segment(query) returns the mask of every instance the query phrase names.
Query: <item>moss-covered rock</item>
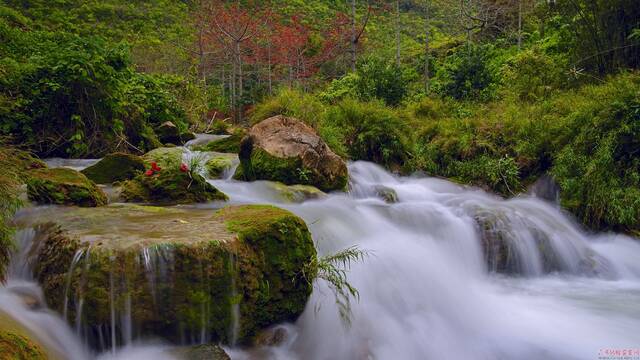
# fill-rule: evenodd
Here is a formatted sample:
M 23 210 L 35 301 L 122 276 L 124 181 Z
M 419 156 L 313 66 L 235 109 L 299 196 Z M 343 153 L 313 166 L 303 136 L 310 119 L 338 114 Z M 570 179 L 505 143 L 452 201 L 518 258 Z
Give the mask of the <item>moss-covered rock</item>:
M 98 346 L 98 333 L 111 326 L 111 317 L 115 315 L 119 343 L 126 332 L 144 335 L 153 335 L 176 341 L 184 337 L 214 342 L 248 342 L 259 330 L 284 321 L 292 321 L 302 312 L 312 289 L 311 283 L 303 275 L 303 268 L 317 256 L 308 228 L 301 219 L 287 211 L 269 206 L 240 206 L 228 207 L 218 211 L 121 205 L 113 205 L 96 209 L 66 208 L 56 212 L 35 214 L 29 219 L 22 219 L 19 226 L 35 226 L 37 235 L 34 240 L 35 276 L 42 285 L 49 305 L 73 322 L 78 316 L 91 344 Z M 129 317 L 132 328 L 120 320 Z M 34 225 L 54 221 L 60 225 Z M 310 279 L 316 274 L 304 274 Z
M 312 128 L 295 119 L 281 116 L 277 116 L 265 120 L 253 126 L 246 137 L 242 141 L 239 154 L 240 165 L 234 178 L 247 181 L 260 180 L 267 180 L 278 181 L 288 185 L 298 184 L 314 186 L 324 191 L 343 190 L 347 187 L 348 173 L 345 162 L 328 147 Z
M 234 164 L 234 160 L 236 160 L 236 156 L 233 154 L 214 154 L 205 164 L 205 168 L 207 173 L 210 178 L 220 178 L 224 172 L 232 168 Z
M 65 168 L 57 168 L 53 169 L 43 168 L 31 170 L 27 173 L 28 178 L 27 183 L 27 190 L 29 199 L 35 202 L 43 204 L 76 205 L 86 207 L 95 207 L 107 204 L 107 198 L 103 191 L 99 188 L 83 174 L 74 170 Z
M 297 203 L 312 199 L 318 199 L 326 196 L 326 193 L 323 192 L 315 187 L 307 185 L 287 185 L 278 182 L 274 182 L 269 184 L 281 197 L 283 201 Z
M 245 134 L 244 130 L 237 130 L 231 135 L 222 139 L 213 141 L 206 144 L 198 148 L 198 150 L 225 153 L 239 153 L 240 149 L 240 145 L 241 141 Z
M 134 177 L 145 170 L 145 161 L 140 157 L 135 155 L 123 153 L 114 153 L 106 156 L 97 163 L 81 171 L 88 178 L 98 184 L 107 184 L 130 179 Z
M 0 359 L 15 360 L 43 360 L 51 358 L 55 359 L 57 354 L 51 354 L 53 357 L 47 355 L 41 343 L 23 326 L 6 313 L 0 311 Z
M 179 359 L 190 360 L 232 360 L 229 356 L 220 346 L 212 344 L 206 344 L 204 345 L 199 345 L 186 347 L 182 347 L 170 350 L 171 354 L 178 357 Z
M 143 155 L 142 158 L 147 164 L 147 168 L 152 162 L 156 162 L 160 167 L 165 168 L 179 168 L 179 167 L 183 160 L 184 149 L 177 147 L 161 147 L 153 150 Z
M 183 172 L 178 167 L 174 168 L 165 168 L 160 171 L 150 176 L 146 174 L 142 174 L 122 184 L 122 190 L 120 196 L 127 202 L 136 202 L 170 204 L 179 204 L 196 203 L 217 200 L 225 201 L 229 198 L 223 193 L 210 184 L 200 175 L 196 173 L 187 171 Z
M 23 360 L 38 360 L 40 359 L 45 360 L 48 358 L 40 347 L 28 338 L 11 331 L 0 330 L 0 359 Z

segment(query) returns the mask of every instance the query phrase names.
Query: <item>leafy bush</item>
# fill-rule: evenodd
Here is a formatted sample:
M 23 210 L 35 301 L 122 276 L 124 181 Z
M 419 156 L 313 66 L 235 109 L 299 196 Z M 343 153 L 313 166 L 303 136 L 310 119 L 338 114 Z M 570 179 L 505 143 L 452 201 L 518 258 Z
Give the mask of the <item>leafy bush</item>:
M 111 46 L 99 37 L 81 37 L 64 33 L 51 33 L 43 31 L 28 32 L 13 28 L 0 21 L 0 51 L 4 56 L 0 63 L 0 68 L 5 75 L 0 80 L 0 134 L 12 136 L 14 141 L 28 147 L 37 153 L 46 156 L 96 156 L 119 150 L 138 150 L 143 152 L 156 146 L 157 142 L 152 127 L 168 120 L 172 121 L 182 129 L 186 128 L 186 116 L 170 90 L 180 86 L 180 80 L 174 77 L 149 75 L 137 73 L 130 64 L 127 48 L 122 46 Z
M 545 173 L 551 173 L 560 184 L 562 204 L 591 228 L 636 231 L 640 228 L 640 140 L 640 75 L 626 73 L 596 86 L 586 86 L 578 90 L 558 91 L 555 96 L 533 103 L 524 103 L 513 97 L 507 97 L 499 102 L 447 108 L 437 117 L 430 109 L 435 106 L 431 100 L 425 101 L 426 110 L 414 111 L 421 124 L 409 163 L 412 169 L 484 187 L 505 195 L 510 195 L 525 190 L 526 186 Z
M 444 95 L 457 99 L 487 100 L 491 98 L 495 89 L 496 77 L 494 73 L 488 64 L 489 58 L 489 46 L 484 46 L 468 44 L 459 48 L 444 60 L 442 66 L 437 70 L 435 89 Z
M 575 132 L 575 137 L 556 157 L 553 173 L 559 181 L 562 189 L 562 204 L 572 211 L 586 224 L 594 228 L 608 228 L 618 230 L 640 230 L 640 80 L 636 77 L 630 78 L 625 76 L 617 79 L 603 86 L 589 88 L 584 95 L 593 100 L 588 106 L 576 110 L 572 126 Z
M 502 70 L 505 87 L 505 91 L 510 95 L 514 95 L 519 99 L 525 101 L 536 101 L 548 98 L 555 91 L 566 86 L 568 81 L 565 71 L 567 66 L 566 61 L 559 56 L 553 57 L 547 55 L 538 48 L 532 48 L 519 53 L 509 60 Z
M 412 79 L 410 73 L 404 73 L 402 68 L 398 67 L 395 63 L 389 63 L 383 60 L 375 58 L 370 58 L 360 64 L 357 74 L 356 86 L 360 100 L 369 101 L 375 99 L 380 99 L 390 106 L 398 106 L 407 94 L 409 83 Z
M 363 101 L 369 101 L 377 99 L 382 100 L 387 106 L 398 106 L 405 98 L 408 93 L 410 82 L 416 77 L 411 72 L 399 67 L 394 63 L 387 63 L 386 61 L 376 58 L 368 58 L 360 64 L 356 73 L 350 73 L 339 79 L 333 80 L 325 90 L 319 94 L 318 98 L 327 103 L 334 104 L 342 100 L 349 98 L 354 98 Z
M 381 103 L 377 101 L 369 102 L 361 102 L 354 100 L 346 100 L 329 109 L 326 122 L 336 129 L 341 129 L 342 140 L 347 152 L 352 159 L 372 161 L 388 167 L 402 166 L 407 158 L 408 140 L 406 135 L 408 131 L 406 125 L 395 112 L 387 108 Z

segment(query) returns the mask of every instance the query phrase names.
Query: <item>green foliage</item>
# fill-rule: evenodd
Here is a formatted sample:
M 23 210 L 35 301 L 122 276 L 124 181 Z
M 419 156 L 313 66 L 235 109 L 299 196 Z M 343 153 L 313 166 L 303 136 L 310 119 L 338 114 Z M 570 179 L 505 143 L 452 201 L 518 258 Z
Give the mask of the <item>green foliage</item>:
M 186 116 L 169 90 L 180 86 L 180 80 L 167 76 L 156 76 L 137 73 L 130 64 L 126 46 L 110 45 L 100 38 L 41 31 L 26 32 L 0 23 L 0 36 L 3 40 L 0 50 L 5 56 L 0 63 L 0 67 L 7 70 L 0 83 L 0 133 L 12 136 L 14 141 L 29 147 L 39 154 L 50 156 L 94 156 L 118 150 L 134 150 L 145 151 L 158 145 L 152 127 L 168 119 L 185 128 Z
M 0 176 L 0 282 L 5 281 L 5 271 L 9 261 L 10 252 L 14 246 L 12 241 L 13 229 L 7 225 L 13 216 L 15 212 L 21 204 L 19 197 L 20 172 L 26 170 L 16 166 L 16 159 L 17 151 L 10 148 L 0 147 L 0 167 L 4 170 Z
M 251 123 L 254 124 L 271 117 L 278 115 L 282 115 L 295 118 L 315 127 L 321 122 L 325 112 L 325 108 L 323 104 L 319 102 L 317 98 L 313 96 L 291 88 L 282 88 L 275 96 L 257 105 L 250 116 Z
M 356 73 L 350 73 L 339 79 L 333 80 L 329 85 L 326 90 L 319 94 L 319 98 L 328 103 L 336 103 L 341 100 L 348 98 L 354 98 L 364 101 L 370 101 L 376 99 L 383 100 L 388 106 L 397 106 L 404 100 L 408 93 L 410 82 L 417 76 L 406 68 L 399 67 L 394 63 L 389 63 L 381 59 L 373 57 L 367 59 L 360 64 Z
M 525 189 L 527 185 L 546 172 L 550 172 L 560 184 L 562 204 L 591 228 L 633 231 L 639 228 L 640 210 L 639 184 L 640 172 L 637 154 L 640 150 L 638 135 L 640 120 L 640 80 L 637 74 L 628 74 L 609 79 L 604 84 L 587 86 L 577 91 L 557 91 L 554 96 L 535 103 L 523 103 L 513 97 L 506 97 L 500 102 L 483 105 L 451 107 L 437 118 L 432 111 L 415 111 L 421 126 L 409 163 L 411 168 L 423 170 L 431 174 L 448 177 L 463 183 L 474 184 L 509 196 Z M 426 100 L 428 110 L 433 107 L 434 100 Z M 413 109 L 422 109 L 417 104 Z
M 555 91 L 567 86 L 568 82 L 566 61 L 562 58 L 558 56 L 552 57 L 544 53 L 541 49 L 536 47 L 521 52 L 512 57 L 504 66 L 502 75 L 505 86 L 504 92 L 509 96 L 514 96 L 523 101 L 537 101 L 546 99 Z
M 400 67 L 393 63 L 389 63 L 380 59 L 374 58 L 370 58 L 359 65 L 357 74 L 356 87 L 359 98 L 364 101 L 369 101 L 375 99 L 380 99 L 390 106 L 398 106 L 407 94 L 409 82 L 414 76 Z
M 406 125 L 394 111 L 385 107 L 382 103 L 376 101 L 370 102 L 361 102 L 354 100 L 345 100 L 328 110 L 326 123 L 337 129 L 341 129 L 342 142 L 348 154 L 352 159 L 373 161 L 388 167 L 402 166 L 407 158 L 408 129 Z
M 618 230 L 640 230 L 640 136 L 640 78 L 621 77 L 601 87 L 590 88 L 586 95 L 591 96 L 594 101 L 583 108 L 578 109 L 572 114 L 575 136 L 567 146 L 558 153 L 552 173 L 558 178 L 562 189 L 563 204 L 574 213 L 586 224 L 594 228 L 608 228 Z
M 347 278 L 347 274 L 351 267 L 352 263 L 363 261 L 370 254 L 366 251 L 360 250 L 355 245 L 337 253 L 320 258 L 313 258 L 312 261 L 305 265 L 303 274 L 310 284 L 317 278 L 327 282 L 334 295 L 341 319 L 346 326 L 350 326 L 352 312 L 351 311 L 351 299 L 359 300 L 359 295 L 358 291 L 354 286 L 350 284 Z M 320 310 L 316 306 L 316 311 Z M 310 276 L 311 273 L 316 276 Z
M 437 72 L 436 77 L 436 90 L 444 95 L 457 99 L 487 100 L 491 98 L 495 89 L 496 76 L 489 65 L 490 47 L 470 44 L 460 47 L 444 60 Z
M 558 30 L 562 43 L 572 59 L 572 66 L 600 74 L 613 73 L 621 68 L 628 67 L 637 69 L 640 65 L 640 40 L 632 35 L 640 23 L 640 8 L 635 0 L 560 0 L 555 5 L 550 7 L 555 20 L 559 25 Z

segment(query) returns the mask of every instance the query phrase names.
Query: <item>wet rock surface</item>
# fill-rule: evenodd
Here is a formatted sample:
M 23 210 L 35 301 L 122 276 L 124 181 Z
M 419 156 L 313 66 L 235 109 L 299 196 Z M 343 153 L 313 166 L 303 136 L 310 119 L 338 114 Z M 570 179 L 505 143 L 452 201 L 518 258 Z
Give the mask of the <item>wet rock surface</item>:
M 253 126 L 241 142 L 239 155 L 241 164 L 234 177 L 238 179 L 249 180 L 267 180 L 278 181 L 288 185 L 298 184 L 314 186 L 324 191 L 339 190 L 344 190 L 347 184 L 348 173 L 345 162 L 333 152 L 311 127 L 296 119 L 282 116 L 276 116 L 265 120 Z
M 44 291 L 48 304 L 84 334 L 94 349 L 110 348 L 110 339 L 115 338 L 118 345 L 129 343 L 134 334 L 158 336 L 174 342 L 209 342 L 248 343 L 259 330 L 281 322 L 294 320 L 303 310 L 311 291 L 311 283 L 301 275 L 304 268 L 316 255 L 309 231 L 301 219 L 287 211 L 270 206 L 231 206 L 217 211 L 189 209 L 151 207 L 120 204 L 95 209 L 69 208 L 45 209 L 20 217 L 18 223 L 20 227 L 35 227 L 37 234 L 32 248 L 34 272 Z

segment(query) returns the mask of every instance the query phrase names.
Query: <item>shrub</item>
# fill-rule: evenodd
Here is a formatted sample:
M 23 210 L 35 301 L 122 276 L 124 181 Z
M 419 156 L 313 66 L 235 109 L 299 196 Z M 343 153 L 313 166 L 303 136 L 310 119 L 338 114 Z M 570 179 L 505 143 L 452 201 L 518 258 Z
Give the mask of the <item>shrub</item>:
M 0 21 L 0 52 L 5 56 L 0 62 L 0 72 L 6 74 L 0 80 L 0 134 L 11 135 L 14 141 L 28 147 L 38 154 L 48 156 L 96 156 L 119 150 L 133 150 L 146 151 L 158 145 L 152 127 L 169 120 L 182 128 L 186 128 L 186 116 L 170 90 L 181 85 L 180 79 L 174 77 L 149 75 L 137 73 L 130 64 L 127 47 L 121 46 L 110 46 L 100 37 L 80 37 L 76 35 L 38 31 L 28 32 L 13 28 Z
M 602 86 L 588 88 L 584 95 L 592 100 L 589 105 L 576 110 L 572 117 L 575 136 L 567 146 L 557 154 L 553 172 L 560 182 L 563 205 L 572 211 L 586 224 L 597 229 L 636 230 L 640 229 L 640 143 L 640 79 L 636 77 L 622 76 Z
M 351 159 L 372 161 L 388 167 L 402 166 L 407 159 L 408 143 L 406 125 L 395 112 L 388 108 L 378 101 L 368 102 L 361 102 L 354 100 L 345 100 L 334 107 L 330 108 L 327 117 L 327 124 L 335 129 L 341 129 L 343 143 Z
M 567 65 L 565 60 L 558 56 L 554 57 L 547 55 L 538 48 L 533 48 L 521 52 L 512 57 L 505 65 L 502 70 L 503 79 L 505 84 L 505 91 L 520 100 L 527 101 L 536 101 L 545 99 L 556 90 L 566 86 L 568 80 L 565 70 Z
M 437 70 L 436 79 L 435 90 L 446 96 L 449 96 L 455 99 L 487 100 L 491 98 L 495 89 L 496 77 L 488 64 L 490 48 L 486 46 L 468 44 L 460 47 L 443 61 L 443 65 Z

